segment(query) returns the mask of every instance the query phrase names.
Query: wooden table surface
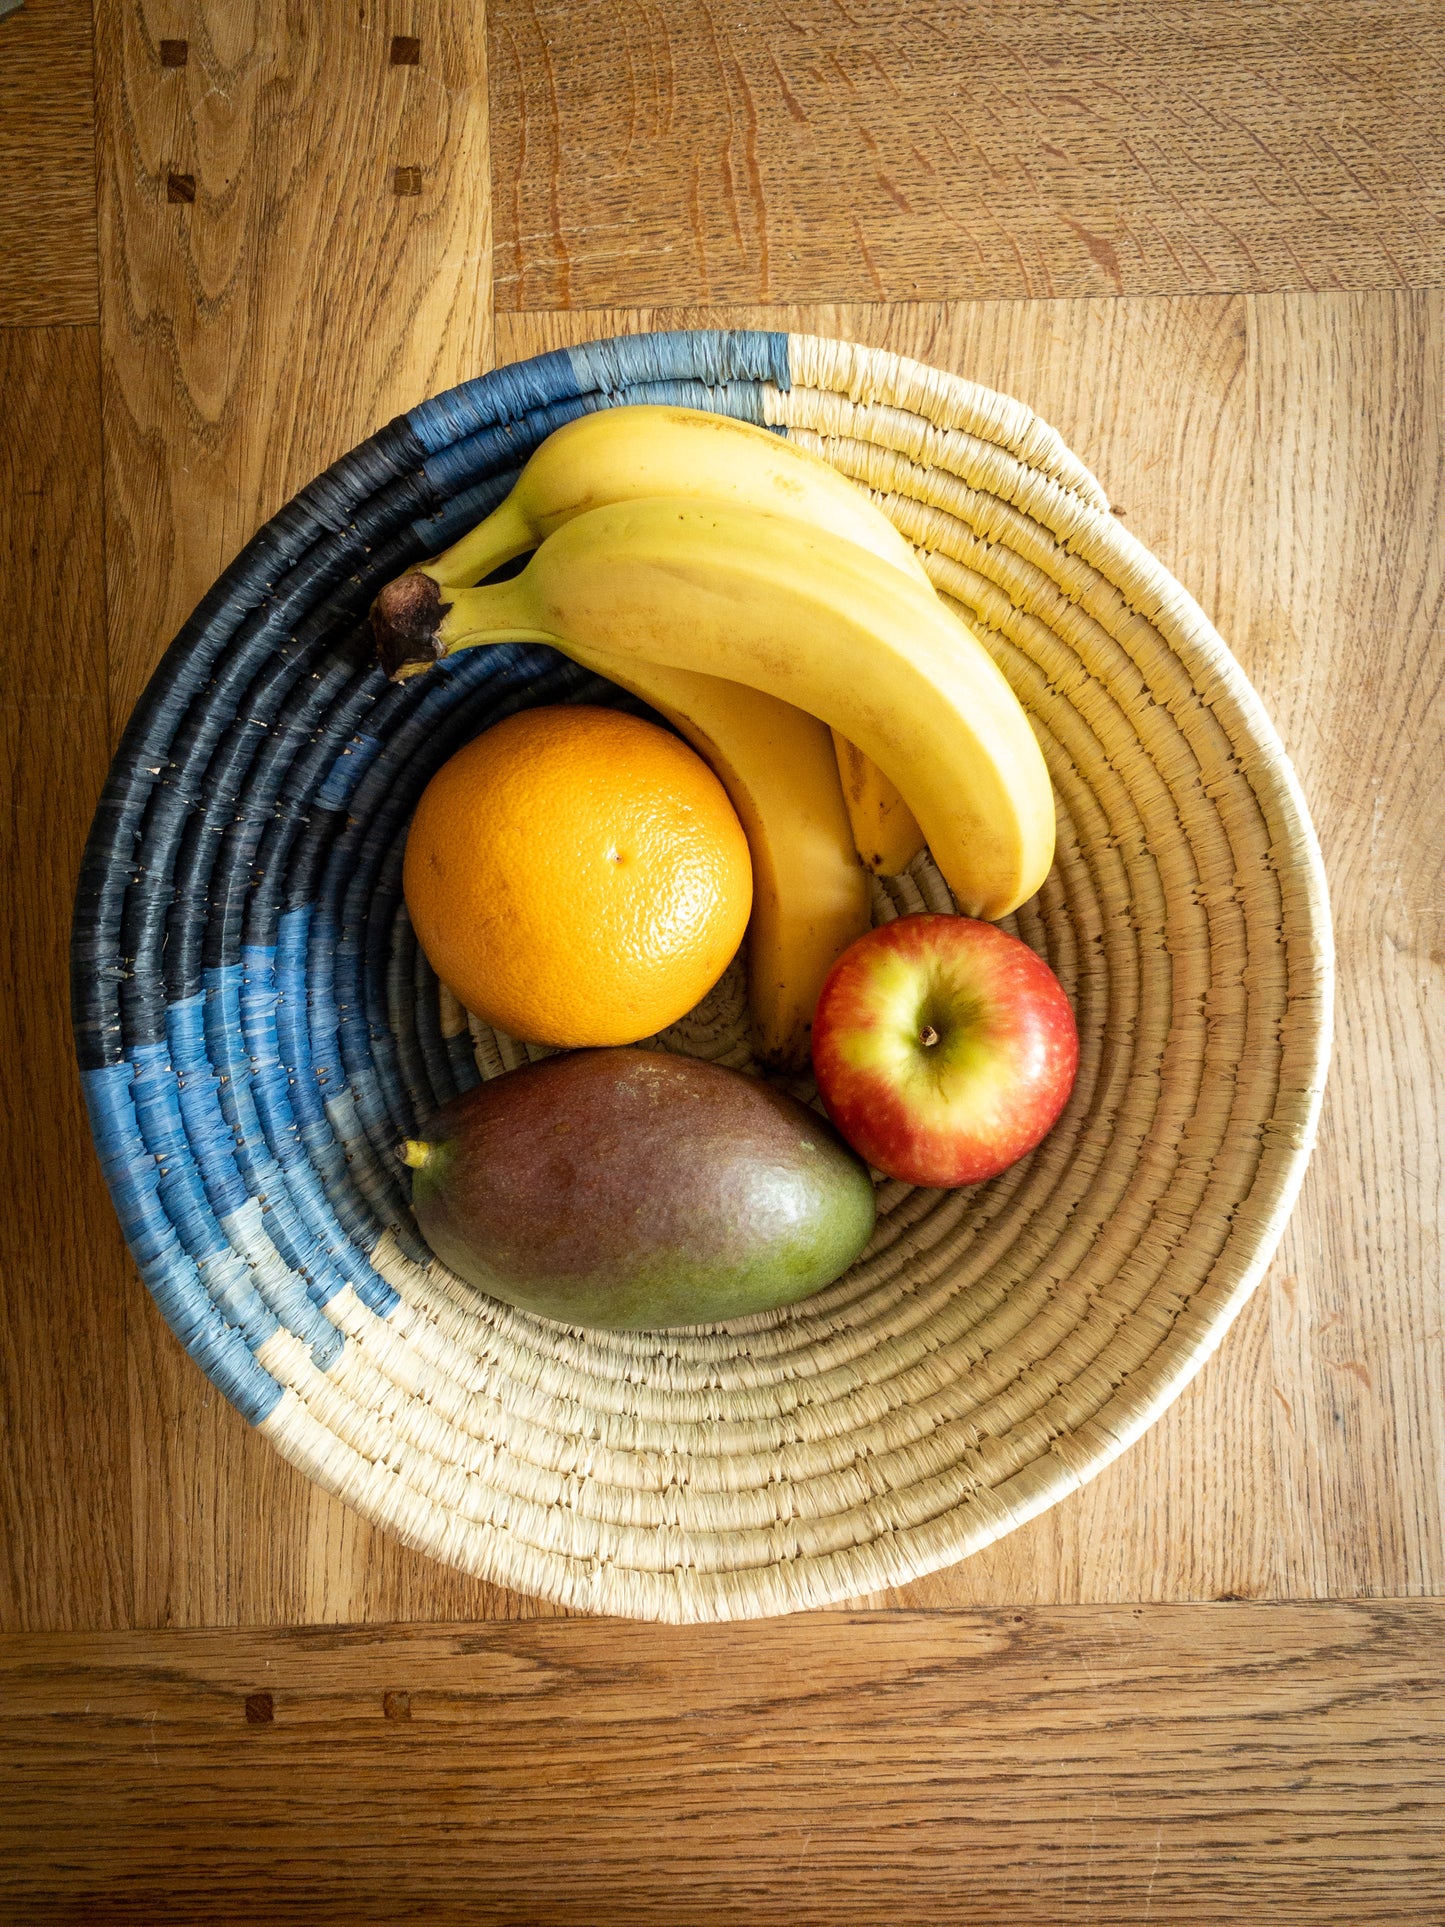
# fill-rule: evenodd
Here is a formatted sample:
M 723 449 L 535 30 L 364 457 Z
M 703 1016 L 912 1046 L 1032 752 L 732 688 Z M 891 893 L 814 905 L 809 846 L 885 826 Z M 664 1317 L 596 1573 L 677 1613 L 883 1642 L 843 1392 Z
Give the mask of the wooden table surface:
M 5 1257 L 0 1315 L 0 1916 L 8 1920 L 1017 1923 L 1445 1922 L 1445 1315 L 1441 1279 L 1445 789 L 1441 525 L 1445 469 L 1445 13 L 1439 0 L 733 1 L 480 0 L 106 0 L 29 0 L 0 24 L 0 543 L 6 552 L 4 1039 Z M 1318 1149 L 1279 1257 L 1218 1356 L 1144 1439 L 1082 1492 L 967 1563 L 849 1610 L 732 1628 L 670 1630 L 568 1617 L 410 1554 L 302 1479 L 246 1428 L 173 1342 L 129 1265 L 89 1142 L 69 1048 L 64 947 L 77 857 L 117 734 L 174 628 L 259 522 L 326 462 L 428 392 L 557 343 L 663 325 L 796 326 L 892 347 L 1014 393 L 1056 425 L 1229 640 L 1280 726 L 1313 810 L 1331 880 L 1340 960 L 1336 1054 Z

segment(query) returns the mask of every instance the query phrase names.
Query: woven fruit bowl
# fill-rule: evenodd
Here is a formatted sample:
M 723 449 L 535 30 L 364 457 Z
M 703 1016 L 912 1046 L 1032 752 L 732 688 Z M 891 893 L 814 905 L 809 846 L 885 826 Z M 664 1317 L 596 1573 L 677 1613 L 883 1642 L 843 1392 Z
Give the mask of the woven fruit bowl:
M 901 1583 L 964 1557 L 1073 1491 L 1142 1432 L 1208 1357 L 1260 1277 L 1293 1202 L 1315 1130 L 1329 1046 L 1331 951 L 1325 889 L 1313 829 L 1275 731 L 1228 650 L 1184 589 L 1111 517 L 1102 489 L 1052 431 L 1017 402 L 924 366 L 851 344 L 781 333 L 696 331 L 596 342 L 504 368 L 417 407 L 337 463 L 268 523 L 216 585 L 169 650 L 129 724 L 96 815 L 79 886 L 73 945 L 74 1028 L 96 1143 L 135 1262 L 177 1336 L 212 1381 L 290 1462 L 413 1546 L 465 1570 L 575 1608 L 680 1622 L 781 1614 Z M 558 1326 L 480 1296 L 431 1258 L 414 1227 L 396 1147 L 448 1096 L 537 1054 L 469 1018 L 435 979 L 408 926 L 399 887 L 405 828 L 426 781 L 461 743 L 526 704 L 632 700 L 541 646 L 474 649 L 398 686 L 376 669 L 364 617 L 381 585 L 482 518 L 546 434 L 583 411 L 663 399 L 782 428 L 871 489 L 982 638 L 1030 715 L 1057 794 L 1058 858 L 1041 893 L 1007 922 L 1059 973 L 1079 1019 L 1081 1068 L 1068 1110 L 1038 1150 L 990 1185 L 942 1193 L 884 1184 L 874 1240 L 848 1275 L 800 1306 L 722 1326 L 617 1334 Z M 748 1068 L 745 988 L 737 968 L 660 1045 Z M 874 918 L 954 906 L 927 855 L 875 888 Z

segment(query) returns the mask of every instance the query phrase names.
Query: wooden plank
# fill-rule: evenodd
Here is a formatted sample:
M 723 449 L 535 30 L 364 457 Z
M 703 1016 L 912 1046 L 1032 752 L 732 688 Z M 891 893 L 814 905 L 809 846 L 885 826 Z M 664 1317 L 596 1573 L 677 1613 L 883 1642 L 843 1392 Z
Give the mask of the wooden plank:
M 112 732 L 118 731 L 171 633 L 260 522 L 331 460 L 404 408 L 485 368 L 490 356 L 490 244 L 484 29 L 480 9 L 464 4 L 421 10 L 408 0 L 363 0 L 359 7 L 301 10 L 270 0 L 153 0 L 152 5 L 102 10 L 97 47 Z M 360 1597 L 382 1618 L 449 1605 L 452 1616 L 508 1611 L 506 1598 L 403 1552 L 281 1463 L 197 1373 L 134 1285 L 127 1371 L 134 1421 L 137 1618 L 142 1623 L 330 1618 L 352 1614 Z
M 785 8 L 749 0 L 720 11 L 701 0 L 578 6 L 559 0 L 492 0 L 498 307 L 537 309 L 672 302 L 889 301 L 1436 285 L 1445 279 L 1445 19 L 1436 0 L 1260 0 L 1241 8 L 1194 0 L 959 6 L 944 0 L 799 0 Z
M 899 1595 L 929 1605 L 1441 1590 L 1445 1563 L 1438 1482 L 1441 1364 L 1434 1281 L 1439 1091 L 1432 1082 L 1439 945 L 1428 938 L 1436 827 L 1426 781 L 1438 758 L 1438 730 L 1415 711 L 1438 656 L 1438 584 L 1430 572 L 1440 461 L 1428 407 L 1439 388 L 1439 297 L 1390 293 L 1361 297 L 960 303 L 713 311 L 628 309 L 506 318 L 499 358 L 611 330 L 710 320 L 797 324 L 882 342 L 1020 392 L 1060 427 L 1103 475 L 1135 527 L 1215 613 L 1274 706 L 1313 796 L 1331 800 L 1330 855 L 1343 854 L 1359 994 L 1353 1067 L 1338 1072 L 1325 1146 L 1279 1267 L 1280 1296 L 1258 1299 L 1207 1374 L 1131 1454 L 1078 1497 L 966 1564 Z M 386 229 L 386 263 L 361 264 L 359 238 L 312 272 L 307 247 L 336 226 L 364 239 L 376 214 L 346 202 L 367 170 L 339 159 L 378 127 L 400 155 L 406 114 L 384 90 L 416 76 L 368 67 L 381 16 L 327 25 L 328 113 L 350 131 L 334 145 L 306 88 L 320 45 L 229 9 L 224 18 L 177 12 L 149 22 L 150 35 L 193 33 L 191 66 L 166 69 L 132 23 L 105 27 L 102 96 L 113 291 L 106 321 L 116 548 L 110 576 L 118 719 L 169 626 L 278 497 L 390 410 L 463 373 L 452 337 L 398 350 L 406 280 L 428 263 L 456 305 L 467 223 L 445 211 L 472 188 L 459 161 L 428 228 Z M 139 1623 L 199 1625 L 525 1614 L 543 1610 L 405 1553 L 278 1463 L 214 1395 L 141 1302 L 130 1327 Z M 1432 836 L 1379 838 L 1372 772 L 1388 768 Z M 1398 966 L 1376 944 L 1380 880 L 1370 849 L 1381 851 L 1390 898 L 1408 906 Z M 195 155 L 196 201 L 166 204 L 152 188 L 163 154 Z M 390 289 L 365 327 L 329 291 L 367 278 Z M 225 104 L 191 95 L 197 63 L 229 90 Z M 1379 644 L 1362 660 L 1354 628 L 1363 611 L 1378 626 Z M 1332 1206 L 1341 1190 L 1358 1192 L 1345 1245 Z M 235 181 L 232 203 L 201 191 L 211 177 Z M 1320 459 L 1349 485 L 1311 485 Z M 304 377 L 316 391 L 314 411 L 293 398 Z M 284 125 L 296 172 L 275 157 Z
M 0 925 L 0 1064 L 0 1158 L 10 1190 L 0 1229 L 0 1626 L 11 1628 L 108 1627 L 128 1623 L 130 1608 L 129 1451 L 125 1391 L 125 1314 L 131 1285 L 122 1239 L 90 1143 L 74 1062 L 68 1014 L 68 924 L 81 850 L 108 761 L 103 593 L 98 340 L 93 328 L 0 329 L 0 391 L 6 398 L 6 433 L 0 437 L 0 538 L 9 618 L 0 629 L 4 697 L 0 697 L 0 865 L 9 898 Z
M 1445 469 L 1440 400 L 1445 383 L 1445 301 L 1438 292 L 1357 295 L 725 310 L 666 308 L 497 318 L 500 361 L 590 336 L 670 325 L 791 325 L 885 345 L 1019 395 L 1055 424 L 1101 478 L 1130 528 L 1176 572 L 1217 621 L 1275 716 L 1311 801 L 1329 869 L 1341 956 L 1340 1035 L 1319 1149 L 1271 1279 L 1199 1379 L 1138 1445 L 1082 1492 L 973 1559 L 896 1594 L 901 1603 L 942 1607 L 1079 1600 L 1437 1594 L 1445 1590 L 1445 1347 L 1440 1320 L 1445 951 L 1441 931 L 1445 715 L 1437 699 L 1445 652 L 1438 522 Z
M 480 10 L 464 3 L 428 11 L 424 24 L 411 0 L 364 0 L 357 7 L 295 10 L 277 0 L 158 0 L 145 8 L 103 9 L 97 35 L 100 231 L 114 721 L 121 723 L 172 632 L 258 525 L 321 468 L 401 410 L 489 365 L 491 300 L 485 49 Z M 392 64 L 391 44 L 398 34 L 418 40 L 416 64 Z M 162 64 L 161 41 L 185 48 L 184 64 Z
M 0 1899 L 15 1918 L 519 1921 L 637 1923 L 964 1921 L 983 1927 L 1161 1922 L 1424 1923 L 1445 1907 L 1445 1697 L 1438 1668 L 1445 1609 L 1436 1604 L 1356 1604 L 845 1615 L 737 1628 L 671 1629 L 591 1622 L 335 1633 L 139 1634 L 0 1641 L 0 1732 L 8 1789 L 0 1820 Z
M 95 166 L 91 9 L 85 0 L 28 0 L 23 9 L 0 20 L 0 327 L 93 324 L 97 314 Z
M 1445 1174 L 1445 719 L 1445 586 L 1439 530 L 1445 486 L 1445 299 L 1421 294 L 1250 305 L 1251 358 L 1242 414 L 1276 450 L 1270 515 L 1249 531 L 1251 561 L 1234 618 L 1251 641 L 1248 664 L 1292 745 L 1312 800 L 1331 882 L 1339 966 L 1336 1055 L 1314 1184 L 1288 1235 L 1274 1339 L 1275 1379 L 1284 1389 L 1276 1458 L 1284 1505 L 1299 1518 L 1278 1577 L 1280 1592 L 1445 1593 L 1445 1271 L 1441 1243 Z M 1260 417 L 1259 394 L 1295 395 L 1294 406 Z
M 1441 833 L 1428 777 L 1439 761 L 1439 722 L 1423 712 L 1440 650 L 1434 527 L 1439 484 L 1440 297 L 1384 296 L 1178 302 L 1118 301 L 798 311 L 801 324 L 880 341 L 1020 393 L 1060 426 L 1102 475 L 1133 526 L 1216 615 L 1276 714 L 1318 811 L 1332 872 L 1346 968 L 1344 1034 L 1321 1150 L 1274 1277 L 1204 1375 L 1142 1443 L 1084 1492 L 976 1558 L 898 1595 L 911 1605 L 1435 1592 L 1445 1588 L 1445 1539 L 1438 1474 L 1445 1403 L 1438 1315 L 1439 957 L 1434 925 Z M 136 1426 L 142 1623 L 218 1624 L 523 1614 L 540 1609 L 403 1552 L 280 1464 L 207 1388 L 147 1307 L 132 1319 L 131 1378 Z M 720 318 L 672 310 L 505 319 L 498 344 L 504 360 L 592 333 Z M 1383 811 L 1381 777 L 1409 806 Z M 1379 938 L 1381 903 L 1389 905 L 1391 940 Z

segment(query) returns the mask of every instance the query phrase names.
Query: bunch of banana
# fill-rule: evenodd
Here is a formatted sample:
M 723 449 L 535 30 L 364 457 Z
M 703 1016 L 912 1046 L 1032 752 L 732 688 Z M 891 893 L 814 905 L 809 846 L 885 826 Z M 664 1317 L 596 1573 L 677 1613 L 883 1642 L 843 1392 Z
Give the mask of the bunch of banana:
M 662 496 L 749 506 L 833 530 L 929 587 L 928 578 L 909 544 L 856 484 L 805 449 L 752 424 L 727 416 L 679 407 L 636 405 L 595 411 L 555 430 L 533 453 L 510 493 L 476 528 L 417 570 L 445 589 L 476 584 L 504 563 L 531 550 L 575 515 L 606 504 Z M 894 786 L 856 748 L 835 732 L 835 745 L 846 807 L 858 856 L 872 870 L 883 875 L 903 871 L 923 847 L 923 834 Z
M 982 646 L 934 594 L 907 545 L 853 484 L 795 446 L 727 418 L 640 407 L 606 411 L 563 428 L 538 450 L 507 502 L 446 554 L 388 585 L 373 611 L 381 659 L 391 674 L 404 677 L 462 646 L 521 639 L 544 640 L 651 702 L 712 762 L 737 808 L 753 850 L 755 893 L 748 963 L 755 1042 L 763 1061 L 794 1069 L 806 1061 L 812 1007 L 831 962 L 869 923 L 869 890 L 854 842 L 880 867 L 903 867 L 923 833 L 964 910 L 1001 917 L 1037 889 L 1052 860 L 1054 813 L 1046 769 L 1020 707 Z M 540 541 L 532 561 L 513 581 L 477 588 L 466 585 Z

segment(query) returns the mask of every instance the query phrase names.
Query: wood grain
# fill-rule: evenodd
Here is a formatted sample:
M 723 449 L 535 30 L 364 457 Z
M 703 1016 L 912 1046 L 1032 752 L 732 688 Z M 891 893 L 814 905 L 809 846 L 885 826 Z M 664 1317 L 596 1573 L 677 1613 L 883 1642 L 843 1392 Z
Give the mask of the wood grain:
M 506 305 L 599 311 L 502 316 L 497 359 L 609 331 L 701 322 L 793 324 L 878 342 L 1022 394 L 1093 463 L 1126 519 L 1213 613 L 1280 722 L 1325 841 L 1341 948 L 1340 1043 L 1320 1148 L 1278 1263 L 1215 1361 L 1141 1443 L 1073 1500 L 898 1601 L 947 1607 L 686 1630 L 539 1618 L 549 1611 L 409 1555 L 288 1469 L 195 1372 L 130 1270 L 83 1125 L 64 1010 L 65 932 L 74 867 L 113 736 L 168 634 L 250 531 L 297 485 L 392 412 L 485 364 L 491 353 L 484 62 L 478 9 L 381 0 L 310 10 L 274 0 L 122 0 L 100 16 L 103 356 L 90 322 L 96 306 L 89 12 L 64 0 L 34 0 L 0 24 L 0 541 L 11 602 L 0 753 L 11 914 L 4 931 L 0 1405 L 0 1914 L 9 1919 L 836 1923 L 1411 1923 L 1445 1920 L 1445 1606 L 1388 1595 L 1445 1593 L 1445 1317 L 1440 1258 L 1442 1075 L 1442 296 L 1400 289 L 1442 279 L 1441 11 L 1431 4 L 947 6 L 540 6 L 492 0 L 500 295 Z M 1058 1605 L 1054 1602 L 1380 1595 L 1374 1604 Z M 809 307 L 646 309 L 637 302 L 728 299 Z
M 1422 286 L 1445 281 L 1445 15 L 1434 0 L 1262 0 L 1243 8 L 1194 0 L 956 6 L 948 0 L 800 0 L 786 8 L 749 0 L 720 11 L 703 0 L 575 5 L 566 0 L 491 0 L 498 307 L 518 310 L 673 302 L 889 301 Z
M 500 360 L 597 334 L 678 325 L 792 325 L 888 346 L 1018 395 L 1056 425 L 1102 480 L 1130 528 L 1175 571 L 1222 628 L 1274 716 L 1304 784 L 1325 849 L 1340 951 L 1339 1042 L 1316 1159 L 1271 1278 L 1199 1379 L 1139 1444 L 1080 1494 L 963 1564 L 904 1589 L 898 1601 L 939 1607 L 1024 1601 L 1439 1594 L 1445 1585 L 1445 1292 L 1439 1239 L 1445 1111 L 1445 945 L 1442 941 L 1445 729 L 1440 511 L 1445 472 L 1440 399 L 1445 383 L 1445 297 L 1432 291 L 1352 295 L 714 310 L 677 308 L 498 317 Z
M 97 39 L 111 691 L 111 730 L 117 734 L 170 635 L 255 528 L 316 472 L 397 412 L 489 364 L 491 313 L 485 42 L 481 11 L 464 5 L 422 10 L 404 0 L 365 0 L 357 8 L 302 9 L 274 0 L 138 0 L 102 11 Z M 137 1624 L 270 1622 L 349 1617 L 362 1596 L 384 1617 L 415 1616 L 446 1599 L 452 1617 L 509 1611 L 507 1596 L 420 1561 L 373 1531 L 278 1460 L 194 1369 L 136 1285 L 126 1370 L 132 1429 Z M 415 61 L 392 63 L 392 38 L 416 39 Z M 194 199 L 167 198 L 172 173 L 190 179 Z M 413 170 L 398 195 L 395 170 Z
M 1445 1696 L 1438 1663 L 1445 1608 L 1398 1604 L 1045 1610 L 1013 1613 L 822 1615 L 784 1625 L 677 1629 L 587 1623 L 341 1632 L 116 1635 L 0 1641 L 0 1744 L 11 1770 L 0 1825 L 0 1901 L 14 1918 L 361 1922 L 406 1920 L 646 1923 L 966 1921 L 973 1927 L 1164 1922 L 1427 1923 L 1445 1911 Z
M 6 433 L 0 437 L 0 543 L 8 609 L 0 634 L 0 868 L 8 898 L 0 927 L 0 1158 L 8 1193 L 0 1219 L 0 1623 L 6 1629 L 121 1626 L 130 1620 L 129 1472 L 124 1373 L 126 1313 L 135 1289 L 116 1219 L 94 1157 L 76 1074 L 69 1026 L 67 949 L 70 909 L 81 850 L 108 760 L 97 336 L 94 328 L 0 329 L 0 390 L 6 401 Z
M 0 21 L 0 326 L 94 324 L 97 313 L 96 221 L 91 9 L 85 0 L 29 0 L 22 10 Z
M 485 44 L 479 10 L 461 4 L 429 11 L 421 29 L 411 0 L 364 0 L 357 7 L 308 9 L 268 0 L 131 0 L 101 12 L 96 37 L 110 595 L 114 718 L 122 721 L 172 632 L 256 527 L 318 470 L 397 412 L 488 365 L 491 307 Z M 389 46 L 398 32 L 420 40 L 417 64 L 392 65 Z M 186 42 L 186 65 L 162 65 L 162 38 Z M 396 168 L 418 169 L 419 192 L 395 193 Z M 193 183 L 194 200 L 167 198 L 171 174 Z

